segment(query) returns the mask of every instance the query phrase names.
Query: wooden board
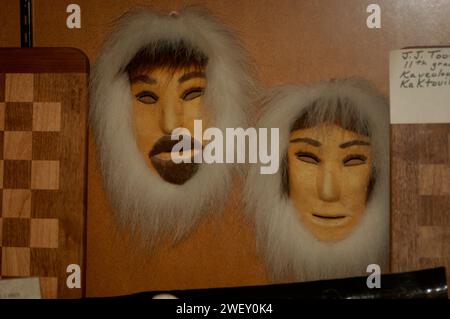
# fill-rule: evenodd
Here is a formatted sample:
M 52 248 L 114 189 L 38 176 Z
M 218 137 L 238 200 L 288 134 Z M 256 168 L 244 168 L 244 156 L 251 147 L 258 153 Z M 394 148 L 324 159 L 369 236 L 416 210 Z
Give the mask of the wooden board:
M 450 124 L 396 124 L 391 126 L 391 228 L 392 232 L 391 245 L 391 271 L 396 272 L 407 271 L 437 266 L 445 266 L 447 270 L 447 278 L 450 283 L 450 138 Z
M 87 122 L 87 99 L 88 67 L 87 59 L 79 50 L 67 49 L 37 48 L 33 49 L 0 49 L 0 256 L 0 279 L 35 276 L 40 277 L 43 298 L 75 298 L 84 296 L 84 278 L 86 222 Z M 78 264 L 82 270 L 82 289 L 69 289 L 66 284 L 67 268 L 71 264 Z

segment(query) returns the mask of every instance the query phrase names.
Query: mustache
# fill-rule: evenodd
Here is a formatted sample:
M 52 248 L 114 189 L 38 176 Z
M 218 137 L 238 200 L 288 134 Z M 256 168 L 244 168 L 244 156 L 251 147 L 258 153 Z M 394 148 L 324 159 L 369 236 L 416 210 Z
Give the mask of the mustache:
M 166 152 L 168 153 L 172 152 L 174 146 L 182 140 L 185 139 L 190 139 L 191 142 L 186 149 L 183 144 L 183 151 L 193 150 L 198 149 L 198 150 L 203 148 L 202 143 L 191 136 L 185 135 L 180 136 L 180 140 L 172 140 L 171 135 L 165 135 L 158 139 L 150 151 L 148 155 L 151 159 L 155 155 Z
M 175 145 L 182 140 L 172 140 L 170 135 L 166 135 L 159 138 L 152 148 L 148 155 L 153 166 L 161 177 L 161 178 L 170 183 L 178 185 L 182 185 L 197 173 L 199 165 L 195 163 L 175 163 L 170 160 L 166 160 L 158 159 L 155 155 L 165 152 L 170 153 Z M 183 139 L 190 138 L 191 142 L 188 149 L 183 147 L 183 151 L 186 151 L 194 149 L 202 149 L 203 145 L 191 136 L 183 135 L 179 137 Z

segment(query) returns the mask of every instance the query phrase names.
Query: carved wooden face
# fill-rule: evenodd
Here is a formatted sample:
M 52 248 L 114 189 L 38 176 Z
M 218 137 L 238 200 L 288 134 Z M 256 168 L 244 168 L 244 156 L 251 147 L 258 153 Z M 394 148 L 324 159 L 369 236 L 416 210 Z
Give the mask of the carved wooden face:
M 175 164 L 171 159 L 171 153 L 173 145 L 178 142 L 170 139 L 171 132 L 177 128 L 185 128 L 189 130 L 190 134 L 194 135 L 194 120 L 204 119 L 201 111 L 203 95 L 206 85 L 206 79 L 203 71 L 196 68 L 179 69 L 174 71 L 163 68 L 158 68 L 148 72 L 142 72 L 131 79 L 131 90 L 134 97 L 133 104 L 133 123 L 138 147 L 149 168 L 168 182 L 176 184 L 182 184 L 191 178 L 198 169 L 198 164 L 190 163 Z
M 365 210 L 369 185 L 372 172 L 372 150 L 369 137 L 344 129 L 337 125 L 325 123 L 314 127 L 302 129 L 291 132 L 288 149 L 289 194 L 297 210 L 300 220 L 317 239 L 331 242 L 338 241 L 348 236 L 357 225 Z

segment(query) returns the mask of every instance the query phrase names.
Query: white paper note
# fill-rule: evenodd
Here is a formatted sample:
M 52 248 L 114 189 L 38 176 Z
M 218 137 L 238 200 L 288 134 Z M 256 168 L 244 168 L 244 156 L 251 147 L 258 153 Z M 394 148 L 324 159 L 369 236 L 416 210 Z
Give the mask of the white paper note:
M 450 123 L 450 48 L 419 48 L 415 49 L 406 49 L 390 51 L 390 112 L 392 124 L 419 123 Z
M 39 278 L 35 277 L 31 278 L 9 279 L 4 279 L 0 280 L 0 299 L 39 299 L 41 298 Z

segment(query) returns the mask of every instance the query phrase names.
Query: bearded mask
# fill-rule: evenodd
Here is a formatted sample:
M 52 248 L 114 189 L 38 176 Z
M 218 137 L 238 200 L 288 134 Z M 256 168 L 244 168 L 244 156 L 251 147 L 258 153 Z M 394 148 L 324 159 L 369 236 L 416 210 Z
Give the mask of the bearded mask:
M 309 87 L 288 86 L 279 88 L 270 93 L 257 127 L 278 127 L 280 131 L 280 157 L 281 169 L 275 175 L 261 175 L 257 166 L 251 168 L 247 179 L 245 199 L 250 216 L 255 220 L 259 249 L 266 259 L 274 279 L 306 281 L 364 275 L 369 264 L 378 264 L 384 270 L 388 263 L 389 235 L 389 126 L 388 107 L 384 99 L 362 80 L 343 80 L 324 83 Z
M 233 165 L 225 164 L 176 163 L 172 161 L 173 146 L 179 141 L 171 139 L 171 132 L 180 127 L 192 136 L 195 120 L 201 120 L 204 128 L 215 127 L 225 131 L 225 127 L 241 127 L 246 125 L 245 112 L 253 98 L 254 83 L 249 71 L 249 63 L 240 43 L 228 28 L 207 14 L 194 9 L 189 9 L 177 14 L 163 15 L 148 11 L 142 11 L 125 16 L 118 24 L 106 43 L 93 71 L 91 82 L 91 110 L 90 119 L 98 151 L 105 187 L 120 223 L 128 225 L 137 230 L 142 236 L 146 245 L 151 246 L 163 232 L 168 233 L 176 240 L 186 235 L 207 211 L 219 212 L 232 182 Z M 205 142 L 194 139 L 190 149 L 181 156 L 192 157 L 204 146 Z

